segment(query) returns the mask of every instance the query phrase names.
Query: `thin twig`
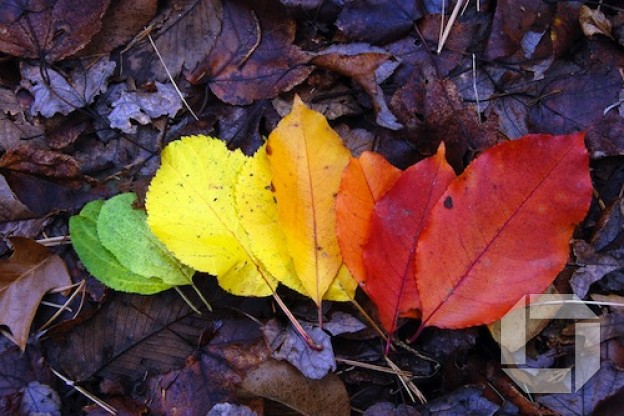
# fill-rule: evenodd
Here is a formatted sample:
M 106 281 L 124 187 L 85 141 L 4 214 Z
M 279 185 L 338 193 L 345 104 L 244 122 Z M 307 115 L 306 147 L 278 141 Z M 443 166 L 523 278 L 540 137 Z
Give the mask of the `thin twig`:
M 304 340 L 309 347 L 317 351 L 322 351 L 323 347 L 317 344 L 305 330 L 301 325 L 296 318 L 289 309 L 284 303 L 280 296 L 273 290 L 272 296 L 282 311 L 284 312 L 296 331 Z
M 422 404 L 426 403 L 427 401 L 424 395 L 418 388 L 411 380 L 410 378 L 403 376 L 398 373 L 402 371 L 395 363 L 386 356 L 384 358 L 389 366 L 396 371 L 400 381 L 406 389 L 410 398 L 412 402 L 416 402 L 414 394 Z
M 183 103 L 192 116 L 194 117 L 197 122 L 199 119 L 193 111 L 185 99 L 178 87 L 165 63 L 150 34 L 147 35 L 147 36 L 165 71 L 173 86 L 180 97 Z
M 456 4 L 446 26 L 443 33 L 442 37 L 441 42 L 439 42 L 437 50 L 437 54 L 440 54 L 443 47 L 447 40 L 453 25 L 458 16 L 463 4 L 463 0 L 459 0 Z M 470 0 L 465 0 L 468 1 Z
M 352 360 L 335 357 L 336 362 L 352 366 L 371 370 L 390 374 L 400 376 L 411 378 L 413 375 L 411 372 L 399 369 L 398 370 L 372 364 Z
M 50 370 L 67 385 L 73 388 L 91 400 L 107 412 L 112 415 L 117 415 L 118 413 L 117 409 L 110 405 L 93 394 L 89 392 L 80 386 L 79 386 L 73 381 L 64 376 L 54 369 L 55 368 L 50 367 Z
M 476 108 L 478 120 L 480 124 L 483 122 L 481 115 L 481 111 L 478 91 L 477 84 L 477 79 L 476 60 L 476 56 L 473 52 L 472 57 L 472 67 L 473 89 L 476 102 Z

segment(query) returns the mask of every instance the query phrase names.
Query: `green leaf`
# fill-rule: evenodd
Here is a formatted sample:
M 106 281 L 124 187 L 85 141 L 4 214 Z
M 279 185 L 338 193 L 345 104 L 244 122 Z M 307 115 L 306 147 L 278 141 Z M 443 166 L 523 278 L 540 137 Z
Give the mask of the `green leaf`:
M 107 286 L 115 290 L 143 294 L 153 294 L 171 288 L 171 285 L 166 284 L 156 278 L 150 278 L 133 273 L 119 263 L 115 256 L 102 245 L 99 239 L 97 231 L 97 222 L 104 201 L 97 201 L 89 202 L 78 215 L 72 217 L 69 222 L 70 233 L 73 246 L 80 259 L 88 271 L 97 279 Z
M 175 286 L 192 284 L 191 280 L 194 270 L 181 264 L 166 248 L 149 229 L 146 222 L 146 215 L 143 210 L 132 208 L 137 196 L 133 193 L 124 193 L 116 196 L 104 202 L 97 220 L 97 233 L 102 244 L 120 263 L 130 271 L 139 275 L 158 278 L 166 284 Z

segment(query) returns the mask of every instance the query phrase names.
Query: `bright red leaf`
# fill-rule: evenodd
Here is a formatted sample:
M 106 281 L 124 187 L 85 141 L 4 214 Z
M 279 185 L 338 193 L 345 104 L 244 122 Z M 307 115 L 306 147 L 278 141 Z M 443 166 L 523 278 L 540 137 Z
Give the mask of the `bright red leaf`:
M 588 166 L 588 153 L 584 145 L 584 132 L 561 136 L 531 135 L 495 146 L 482 154 L 452 183 L 433 208 L 420 236 L 415 259 L 416 281 L 421 298 L 422 320 L 421 329 L 428 326 L 447 328 L 459 328 L 489 323 L 501 318 L 523 295 L 542 293 L 564 266 L 569 256 L 569 242 L 575 225 L 583 219 L 591 202 L 592 188 Z
M 385 195 L 376 204 L 372 215 L 368 242 L 364 248 L 364 262 L 367 272 L 364 289 L 377 306 L 380 322 L 391 335 L 396 329 L 398 316 L 419 317 L 420 302 L 414 278 L 414 256 L 418 239 L 424 224 L 433 206 L 455 178 L 455 174 L 450 165 L 446 162 L 444 145 L 440 145 L 437 154 L 408 168 Z

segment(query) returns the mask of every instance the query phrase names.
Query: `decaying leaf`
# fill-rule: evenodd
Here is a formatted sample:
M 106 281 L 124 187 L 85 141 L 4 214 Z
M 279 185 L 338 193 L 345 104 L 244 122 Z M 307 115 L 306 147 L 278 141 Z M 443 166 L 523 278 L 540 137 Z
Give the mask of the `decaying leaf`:
M 525 294 L 543 292 L 563 267 L 568 257 L 569 242 L 574 226 L 585 217 L 591 199 L 592 188 L 588 167 L 588 154 L 583 141 L 584 133 L 577 133 L 565 136 L 531 135 L 495 146 L 482 154 L 452 183 L 433 208 L 430 216 L 422 231 L 415 258 L 416 280 L 422 306 L 422 326 L 436 326 L 446 328 L 459 328 L 488 323 L 500 318 Z M 441 253 L 454 253 L 440 259 Z
M 380 321 L 389 334 L 394 334 L 399 316 L 419 317 L 420 299 L 414 278 L 414 260 L 420 235 L 433 207 L 455 177 L 454 171 L 446 161 L 444 148 L 441 144 L 437 154 L 418 163 L 405 170 L 392 187 L 375 205 L 371 218 L 369 236 L 363 252 L 363 259 L 367 273 L 363 288 L 377 307 Z
M 134 92 L 122 91 L 120 97 L 111 103 L 113 109 L 108 116 L 111 128 L 117 128 L 128 134 L 132 134 L 136 133 L 137 126 L 132 124 L 130 120 L 133 120 L 142 125 L 146 125 L 156 118 L 165 115 L 173 118 L 178 111 L 182 108 L 182 103 L 179 94 L 171 84 L 163 84 L 155 81 L 156 91 L 152 92 Z
M 24 389 L 21 402 L 20 403 L 20 414 L 27 415 L 61 416 L 61 400 L 57 392 L 48 385 L 33 381 L 28 384 Z
M 30 111 L 34 114 L 38 113 L 45 117 L 51 117 L 57 113 L 67 115 L 71 112 L 92 103 L 96 96 L 105 91 L 107 87 L 107 80 L 112 74 L 116 66 L 115 62 L 103 57 L 94 63 L 82 68 L 74 70 L 68 78 L 55 70 L 34 65 L 22 64 L 21 68 L 22 80 L 22 86 L 30 91 L 34 96 L 35 100 L 32 105 Z M 44 79 L 42 71 L 46 74 Z
M 30 239 L 19 237 L 8 238 L 13 246 L 14 251 L 11 257 L 5 260 L 0 260 L 0 324 L 8 326 L 15 341 L 22 351 L 25 349 L 31 324 L 43 296 L 50 290 L 69 286 L 72 282 L 65 264 L 61 258 L 49 252 L 47 248 Z
M 235 105 L 245 105 L 259 99 L 273 98 L 279 93 L 290 89 L 305 80 L 312 70 L 307 64 L 310 57 L 293 44 L 296 28 L 295 21 L 287 15 L 284 9 L 276 3 L 267 1 L 227 1 L 223 6 L 223 23 L 214 47 L 188 78 L 193 83 L 207 81 L 213 93 L 223 101 Z
M 366 271 L 363 261 L 363 249 L 370 231 L 370 221 L 375 202 L 381 198 L 400 176 L 401 171 L 390 164 L 381 156 L 375 153 L 366 151 L 358 159 L 352 158 L 343 173 L 340 188 L 336 202 L 336 231 L 343 259 L 356 281 L 362 284 L 366 279 Z
M 272 179 L 279 212 L 279 222 L 287 240 L 288 251 L 292 257 L 297 274 L 308 295 L 320 306 L 323 297 L 335 278 L 342 264 L 342 259 L 336 235 L 336 223 L 335 202 L 340 183 L 342 172 L 349 161 L 349 152 L 321 114 L 308 109 L 300 99 L 296 96 L 292 112 L 282 120 L 269 136 L 267 147 L 267 152 L 271 165 Z
M 110 4 L 110 0 L 93 2 L 78 0 L 43 0 L 45 1 L 9 2 L 22 7 L 15 8 L 12 18 L 5 16 L 0 23 L 0 51 L 16 56 L 31 59 L 43 58 L 52 62 L 60 60 L 74 53 L 85 46 L 96 32 L 101 29 L 102 25 L 101 19 Z
M 34 217 L 33 213 L 20 201 L 10 188 L 4 176 L 0 175 L 0 223 L 8 221 L 14 221 Z
M 307 416 L 347 416 L 351 414 L 348 395 L 345 386 L 337 375 L 331 374 L 320 380 L 313 380 L 304 377 L 287 363 L 270 360 L 263 363 L 256 369 L 247 374 L 242 384 L 243 388 L 252 393 L 265 398 L 276 401 L 294 410 L 299 414 Z
M 74 158 L 70 156 L 56 151 L 39 149 L 24 145 L 8 151 L 0 157 L 0 168 L 16 172 L 21 172 L 36 175 L 61 178 L 77 178 L 80 174 L 80 167 Z
M 371 96 L 374 108 L 377 115 L 376 120 L 380 126 L 393 130 L 399 130 L 402 126 L 388 107 L 380 84 L 391 75 L 400 63 L 392 59 L 392 55 L 383 49 L 365 44 L 358 43 L 347 45 L 334 45 L 316 54 L 312 60 L 314 64 L 352 78 Z
M 187 0 L 169 5 L 153 23 L 158 29 L 151 34 L 157 49 L 163 58 L 164 64 L 175 79 L 182 71 L 190 71 L 194 69 L 216 44 L 216 39 L 221 30 L 223 18 L 223 9 L 220 0 Z M 130 75 L 139 82 L 164 81 L 168 80 L 166 72 L 148 39 L 143 38 L 123 54 L 123 69 L 124 75 Z
M 582 5 L 579 11 L 579 20 L 582 29 L 585 36 L 591 36 L 597 34 L 603 35 L 613 39 L 611 23 L 600 9 L 592 9 L 585 5 Z

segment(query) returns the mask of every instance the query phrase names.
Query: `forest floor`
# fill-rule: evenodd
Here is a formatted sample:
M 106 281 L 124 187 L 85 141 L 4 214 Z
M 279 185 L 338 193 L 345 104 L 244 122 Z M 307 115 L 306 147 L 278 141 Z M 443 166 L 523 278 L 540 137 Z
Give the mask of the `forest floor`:
M 0 414 L 239 415 L 349 415 L 608 415 L 624 403 L 624 314 L 624 238 L 624 11 L 617 1 L 583 2 L 527 0 L 488 0 L 460 2 L 389 0 L 108 0 L 96 2 L 74 0 L 12 1 L 0 3 L 0 179 Z M 404 343 L 418 328 L 418 320 L 401 320 L 392 350 L 384 356 L 385 342 L 351 302 L 323 302 L 322 315 L 337 331 L 331 335 L 313 326 L 318 314 L 314 302 L 284 287 L 277 292 L 306 328 L 328 342 L 322 353 L 309 350 L 288 327 L 288 321 L 272 297 L 237 297 L 220 289 L 214 276 L 198 273 L 193 280 L 214 309 L 197 315 L 174 289 L 148 296 L 110 290 L 88 273 L 70 243 L 68 223 L 88 202 L 132 191 L 143 201 L 165 145 L 184 136 L 202 134 L 220 138 L 231 148 L 252 156 L 291 108 L 295 95 L 326 117 L 354 156 L 371 149 L 402 170 L 434 154 L 443 140 L 448 162 L 459 175 L 476 157 L 494 145 L 534 133 L 560 135 L 583 131 L 589 156 L 594 194 L 587 216 L 574 230 L 569 259 L 550 289 L 596 303 L 590 306 L 601 326 L 599 371 L 576 392 L 527 394 L 502 370 L 499 346 L 485 325 L 456 330 L 427 327 L 412 345 Z M 571 368 L 575 358 L 574 321 L 554 319 L 543 324 L 526 346 L 527 365 L 537 368 Z M 330 374 L 318 379 L 307 378 L 284 359 L 293 364 Z M 375 305 L 358 291 L 356 301 L 375 320 Z M 195 306 L 203 304 L 189 287 L 181 289 Z

